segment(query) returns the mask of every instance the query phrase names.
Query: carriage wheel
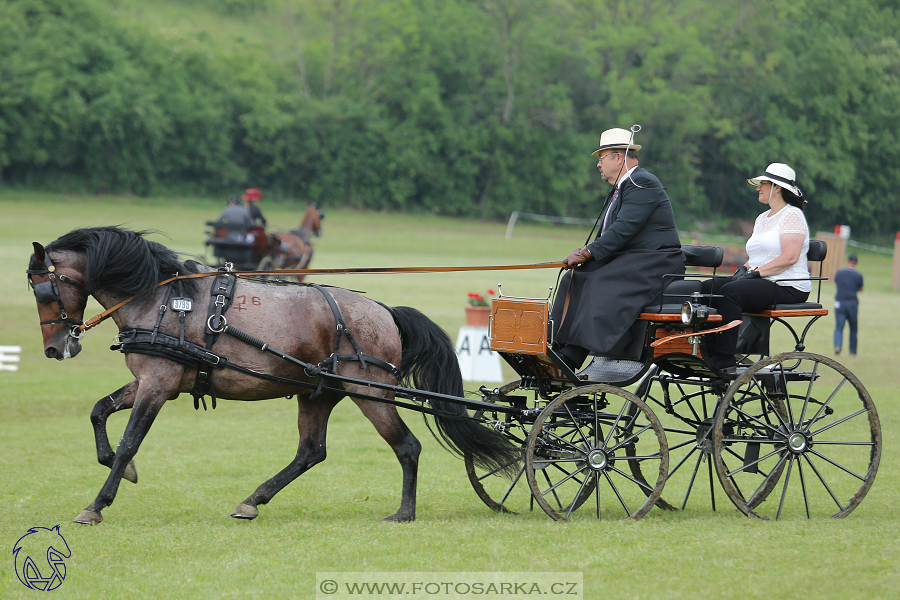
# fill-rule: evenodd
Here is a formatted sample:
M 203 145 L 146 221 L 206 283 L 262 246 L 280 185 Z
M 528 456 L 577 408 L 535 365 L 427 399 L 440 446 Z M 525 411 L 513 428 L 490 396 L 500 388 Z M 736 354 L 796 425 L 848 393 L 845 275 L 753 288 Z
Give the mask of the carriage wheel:
M 273 271 L 278 269 L 271 255 L 265 255 L 260 261 L 258 265 L 255 270 L 258 271 Z M 266 279 L 274 279 L 277 277 L 273 275 L 259 275 Z
M 524 463 L 514 479 L 510 480 L 494 471 L 490 472 L 480 468 L 475 464 L 471 454 L 465 453 L 464 458 L 466 472 L 471 485 L 478 496 L 488 507 L 497 512 L 515 514 L 532 506 L 529 490 L 523 480 Z M 524 451 L 524 441 L 528 433 L 520 423 L 513 423 L 506 431 L 506 435 L 513 443 L 518 444 Z M 510 393 L 519 388 L 519 382 L 515 381 L 500 388 L 503 393 Z M 484 410 L 479 410 L 474 415 L 474 419 L 481 420 L 484 416 Z M 491 417 L 499 418 L 499 413 Z
M 660 497 L 654 505 L 665 510 L 684 510 L 691 498 L 703 502 L 704 497 L 708 497 L 710 507 L 715 511 L 717 507 L 717 489 L 719 485 L 714 465 L 712 433 L 716 408 L 726 389 L 723 382 L 701 378 L 668 378 L 654 366 L 639 385 L 635 393 L 659 416 L 669 445 L 669 469 L 666 486 L 666 498 Z M 749 501 L 751 507 L 756 506 L 771 491 L 772 483 L 767 486 L 762 486 Z M 636 480 L 647 483 L 639 461 L 629 465 Z M 632 406 L 630 415 L 638 409 Z
M 567 520 L 585 499 L 585 491 L 593 486 L 592 503 L 597 518 L 616 516 L 639 519 L 650 510 L 662 491 L 668 468 L 668 452 L 665 434 L 657 418 L 644 402 L 628 391 L 604 384 L 595 384 L 572 389 L 562 394 L 546 406 L 535 422 L 527 438 L 525 452 L 525 473 L 532 495 L 544 511 L 555 520 Z M 641 472 L 654 475 L 652 484 L 637 479 L 630 474 L 633 462 L 645 463 Z
M 478 496 L 487 506 L 496 512 L 514 514 L 534 509 L 534 501 L 524 475 L 524 460 L 513 479 L 509 479 L 500 475 L 495 471 L 486 471 L 475 465 L 470 454 L 464 454 L 466 472 L 471 485 Z M 520 447 L 524 453 L 525 443 L 530 427 L 517 421 L 509 424 L 505 432 L 508 438 Z M 575 508 L 581 506 L 590 496 L 594 488 L 591 484 L 579 497 Z M 513 393 L 519 386 L 519 380 L 499 388 L 504 393 Z M 484 411 L 477 411 L 473 417 L 480 420 L 484 417 Z M 491 415 L 496 419 L 499 415 Z
M 726 493 L 738 509 L 748 516 L 777 519 L 788 514 L 801 514 L 808 518 L 824 516 L 839 518 L 848 515 L 862 500 L 874 481 L 881 455 L 882 441 L 879 419 L 870 396 L 858 379 L 843 366 L 829 358 L 809 353 L 789 352 L 760 361 L 737 378 L 726 392 L 715 420 L 713 435 L 715 465 L 719 479 Z

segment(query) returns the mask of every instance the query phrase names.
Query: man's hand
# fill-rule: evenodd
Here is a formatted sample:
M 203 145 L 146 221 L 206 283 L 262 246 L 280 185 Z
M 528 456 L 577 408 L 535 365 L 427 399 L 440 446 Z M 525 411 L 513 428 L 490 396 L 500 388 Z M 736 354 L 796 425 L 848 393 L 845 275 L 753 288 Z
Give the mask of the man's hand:
M 580 248 L 573 251 L 564 261 L 568 269 L 592 259 L 591 253 L 585 248 Z

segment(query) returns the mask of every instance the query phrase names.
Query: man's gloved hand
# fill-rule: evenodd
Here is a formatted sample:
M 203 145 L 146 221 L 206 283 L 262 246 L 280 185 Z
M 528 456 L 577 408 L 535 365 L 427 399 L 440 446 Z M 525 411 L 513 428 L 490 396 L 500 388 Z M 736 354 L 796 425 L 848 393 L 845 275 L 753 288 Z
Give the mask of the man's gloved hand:
M 572 268 L 578 264 L 583 263 L 592 258 L 591 253 L 585 248 L 580 248 L 573 251 L 564 261 L 567 268 Z
M 748 271 L 747 267 L 744 265 L 742 265 L 737 268 L 731 279 L 732 281 L 736 281 L 744 277 Z
M 747 271 L 741 274 L 741 276 L 736 279 L 733 278 L 733 281 L 744 279 L 756 279 L 761 277 L 757 269 L 751 271 Z

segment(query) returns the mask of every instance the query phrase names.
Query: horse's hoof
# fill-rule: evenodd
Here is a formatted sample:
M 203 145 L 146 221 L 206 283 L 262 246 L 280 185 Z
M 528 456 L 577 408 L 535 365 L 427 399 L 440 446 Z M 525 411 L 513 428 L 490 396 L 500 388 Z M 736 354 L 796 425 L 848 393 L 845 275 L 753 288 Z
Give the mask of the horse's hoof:
M 138 475 L 136 470 L 136 466 L 133 459 L 128 464 L 124 473 L 123 478 L 135 484 L 138 482 Z
M 383 521 L 390 522 L 395 522 L 400 523 L 411 522 L 415 521 L 415 515 L 404 514 L 398 513 L 390 516 L 383 519 Z
M 85 509 L 72 521 L 80 524 L 85 524 L 90 525 L 99 524 L 103 521 L 102 517 L 100 513 Z
M 250 520 L 254 519 L 259 515 L 259 511 L 254 507 L 244 503 L 241 503 L 230 515 L 235 518 L 242 519 Z

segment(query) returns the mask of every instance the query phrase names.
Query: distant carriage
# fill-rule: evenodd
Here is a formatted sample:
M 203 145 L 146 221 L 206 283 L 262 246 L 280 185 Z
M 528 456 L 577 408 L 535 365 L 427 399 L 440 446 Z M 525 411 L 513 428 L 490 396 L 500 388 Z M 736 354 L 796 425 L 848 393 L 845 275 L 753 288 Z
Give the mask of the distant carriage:
M 267 255 L 261 259 L 257 270 L 264 271 L 290 269 L 305 269 L 309 266 L 313 253 L 312 236 L 321 237 L 321 222 L 325 216 L 315 204 L 311 204 L 306 210 L 303 216 L 299 228 L 286 231 L 278 231 L 268 234 L 267 241 L 269 251 Z M 306 275 L 297 275 L 298 281 L 303 281 Z
M 314 203 L 306 209 L 298 229 L 279 231 L 267 234 L 264 228 L 256 225 L 250 226 L 219 221 L 209 221 L 205 224 L 210 228 L 207 232 L 205 246 L 212 246 L 216 265 L 221 267 L 230 262 L 236 270 L 249 271 L 253 270 L 268 271 L 287 269 L 305 269 L 309 264 L 313 253 L 312 236 L 321 237 L 321 221 L 325 216 Z M 303 280 L 302 275 L 297 278 Z

